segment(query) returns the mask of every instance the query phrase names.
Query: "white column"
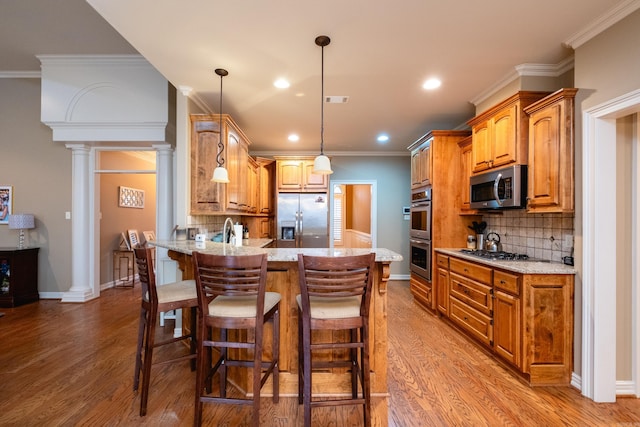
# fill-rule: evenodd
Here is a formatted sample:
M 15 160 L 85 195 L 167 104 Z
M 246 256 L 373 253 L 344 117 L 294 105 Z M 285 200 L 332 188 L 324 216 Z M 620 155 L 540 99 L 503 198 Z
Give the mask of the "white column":
M 100 296 L 95 293 L 90 272 L 91 255 L 92 251 L 90 247 L 91 242 L 90 235 L 91 214 L 90 203 L 91 178 L 90 173 L 90 147 L 85 144 L 66 144 L 66 147 L 72 150 L 72 234 L 71 238 L 72 244 L 72 282 L 69 291 L 63 293 L 62 302 L 84 302 Z
M 174 153 L 170 144 L 154 144 L 153 146 L 156 150 L 156 218 L 157 240 L 167 240 L 171 239 L 173 231 L 175 219 L 174 209 L 175 203 L 173 189 L 173 157 Z M 163 284 L 178 280 L 177 263 L 169 258 L 167 254 L 168 250 L 161 248 L 157 248 L 156 259 L 156 279 L 159 286 Z M 182 315 L 181 310 L 176 310 L 174 336 L 178 337 L 182 335 Z

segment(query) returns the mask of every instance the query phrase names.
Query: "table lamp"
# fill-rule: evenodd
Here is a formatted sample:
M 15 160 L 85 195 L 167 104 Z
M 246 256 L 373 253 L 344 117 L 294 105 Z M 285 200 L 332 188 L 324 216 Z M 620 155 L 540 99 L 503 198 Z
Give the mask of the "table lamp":
M 11 214 L 8 219 L 8 223 L 9 229 L 19 229 L 19 242 L 18 249 L 22 249 L 25 247 L 24 244 L 25 237 L 24 232 L 25 229 L 31 229 L 35 228 L 34 215 L 30 214 Z

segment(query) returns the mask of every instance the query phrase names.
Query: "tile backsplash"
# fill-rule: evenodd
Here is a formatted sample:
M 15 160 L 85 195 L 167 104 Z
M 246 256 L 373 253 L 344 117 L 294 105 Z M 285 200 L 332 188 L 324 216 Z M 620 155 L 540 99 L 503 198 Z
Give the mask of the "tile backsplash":
M 482 219 L 487 222 L 485 235 L 491 232 L 499 233 L 503 251 L 525 254 L 531 257 L 561 262 L 563 257 L 573 255 L 574 214 L 528 214 L 523 210 L 505 211 L 500 215 L 483 215 Z

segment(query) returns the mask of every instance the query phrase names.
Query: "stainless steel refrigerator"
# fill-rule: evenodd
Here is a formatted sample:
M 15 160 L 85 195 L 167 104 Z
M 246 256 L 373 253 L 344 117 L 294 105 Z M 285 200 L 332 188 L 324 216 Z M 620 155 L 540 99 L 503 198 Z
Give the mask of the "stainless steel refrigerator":
M 279 193 L 277 201 L 277 248 L 284 248 L 303 247 L 310 248 L 327 248 L 329 243 L 328 236 L 328 195 L 324 193 Z

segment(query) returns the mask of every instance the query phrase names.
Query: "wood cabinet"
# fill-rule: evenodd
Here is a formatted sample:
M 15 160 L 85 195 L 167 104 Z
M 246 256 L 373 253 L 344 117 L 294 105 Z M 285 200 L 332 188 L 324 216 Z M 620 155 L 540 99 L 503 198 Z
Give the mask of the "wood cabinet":
M 0 307 L 13 307 L 39 300 L 38 287 L 38 256 L 39 248 L 27 248 L 23 249 L 11 248 L 0 248 Z
M 450 281 L 449 270 L 449 257 L 440 253 L 436 253 L 436 267 L 437 269 L 435 274 L 436 280 L 436 309 L 441 314 L 447 316 L 449 311 L 449 293 L 450 295 L 449 286 Z
M 431 173 L 432 169 L 431 148 L 432 137 L 425 140 L 427 141 L 420 142 L 416 148 L 412 151 L 411 158 L 412 188 L 416 188 L 431 185 Z
M 260 166 L 256 160 L 251 157 L 248 157 L 247 168 L 248 183 L 247 184 L 247 207 L 246 212 L 254 214 L 258 212 L 259 199 L 260 173 Z
M 522 368 L 521 345 L 521 319 L 522 311 L 521 307 L 520 290 L 522 280 L 521 276 L 512 274 L 498 270 L 494 270 L 494 276 L 493 280 L 494 288 L 494 349 L 497 354 L 518 368 Z
M 418 275 L 411 274 L 410 279 L 410 289 L 414 297 L 415 301 L 423 306 L 431 311 L 433 304 L 433 293 L 432 282 L 428 281 L 424 278 Z
M 191 175 L 190 214 L 194 215 L 224 212 L 226 208 L 226 193 L 225 184 L 211 182 L 213 171 L 217 165 L 217 154 L 219 150 L 218 146 L 221 135 L 221 129 L 217 119 L 210 115 L 191 115 Z
M 219 115 L 194 114 L 190 116 L 192 129 L 191 140 L 191 204 L 190 214 L 194 215 L 201 214 L 223 213 L 229 211 L 246 212 L 248 207 L 248 153 L 249 141 L 230 116 L 222 114 L 222 127 L 219 123 Z M 221 150 L 224 161 L 224 165 L 228 172 L 230 183 L 224 184 L 211 182 L 213 171 L 217 165 L 217 155 Z M 218 145 L 222 137 L 222 150 Z
M 322 175 L 313 173 L 313 169 L 314 157 L 286 157 L 274 156 L 276 163 L 277 188 L 279 192 L 324 192 L 328 191 L 329 175 Z
M 461 215 L 476 215 L 480 214 L 477 210 L 470 207 L 470 178 L 473 173 L 472 150 L 472 135 L 458 142 L 459 152 L 459 164 L 458 195 L 459 197 L 457 205 L 459 206 Z
M 259 166 L 258 193 L 258 213 L 270 215 L 274 212 L 274 187 L 273 185 L 275 181 L 275 160 L 259 157 L 258 157 L 255 159 Z
M 479 115 L 467 122 L 472 128 L 472 169 L 474 173 L 511 164 L 527 164 L 528 116 L 522 111 L 525 107 L 549 94 L 546 92 L 533 92 L 521 91 Z
M 573 361 L 573 320 L 574 276 L 570 274 L 521 274 L 493 267 L 448 255 L 449 263 L 448 270 L 443 262 L 439 264 L 438 281 L 446 281 L 448 271 L 449 311 L 441 311 L 443 316 L 526 378 L 531 385 L 570 385 Z M 438 293 L 438 299 L 445 297 L 444 285 L 441 297 Z M 437 253 L 440 260 L 444 259 L 445 254 Z
M 525 108 L 524 112 L 529 115 L 528 178 L 528 200 L 527 209 L 529 213 L 574 213 L 574 176 L 575 170 L 574 147 L 574 99 L 578 89 L 570 88 L 560 90 Z
M 272 215 L 274 211 L 273 192 L 275 177 L 274 160 L 260 157 L 254 158 L 249 155 L 250 142 L 230 116 L 222 114 L 222 128 L 219 124 L 219 115 L 192 114 L 191 119 L 191 190 L 190 215 L 218 215 L 238 214 L 250 216 L 259 215 Z M 217 165 L 217 155 L 220 150 L 219 145 L 221 134 L 223 145 L 222 156 L 229 175 L 230 182 L 226 184 L 215 183 L 210 180 Z
M 471 133 L 467 131 L 432 130 L 414 142 L 408 148 L 412 154 L 417 154 L 420 161 L 420 166 L 415 166 L 421 175 L 418 180 L 412 175 L 412 182 L 420 182 L 420 186 L 429 185 L 432 190 L 431 213 L 431 247 L 466 247 L 466 237 L 469 231 L 467 227 L 473 218 L 460 215 L 459 203 L 461 186 L 460 177 L 462 175 L 458 143 L 470 137 Z M 430 255 L 432 276 L 434 283 L 433 293 L 438 296 L 440 292 L 439 287 L 437 259 L 433 251 Z M 439 311 L 436 306 L 438 302 L 438 298 L 432 298 L 430 309 L 434 312 Z
M 230 183 L 226 184 L 227 194 L 227 203 L 226 210 L 246 212 L 249 206 L 248 193 L 248 153 L 249 141 L 229 116 L 228 117 L 223 123 L 223 135 L 226 135 L 226 156 L 225 165 L 228 169 Z

